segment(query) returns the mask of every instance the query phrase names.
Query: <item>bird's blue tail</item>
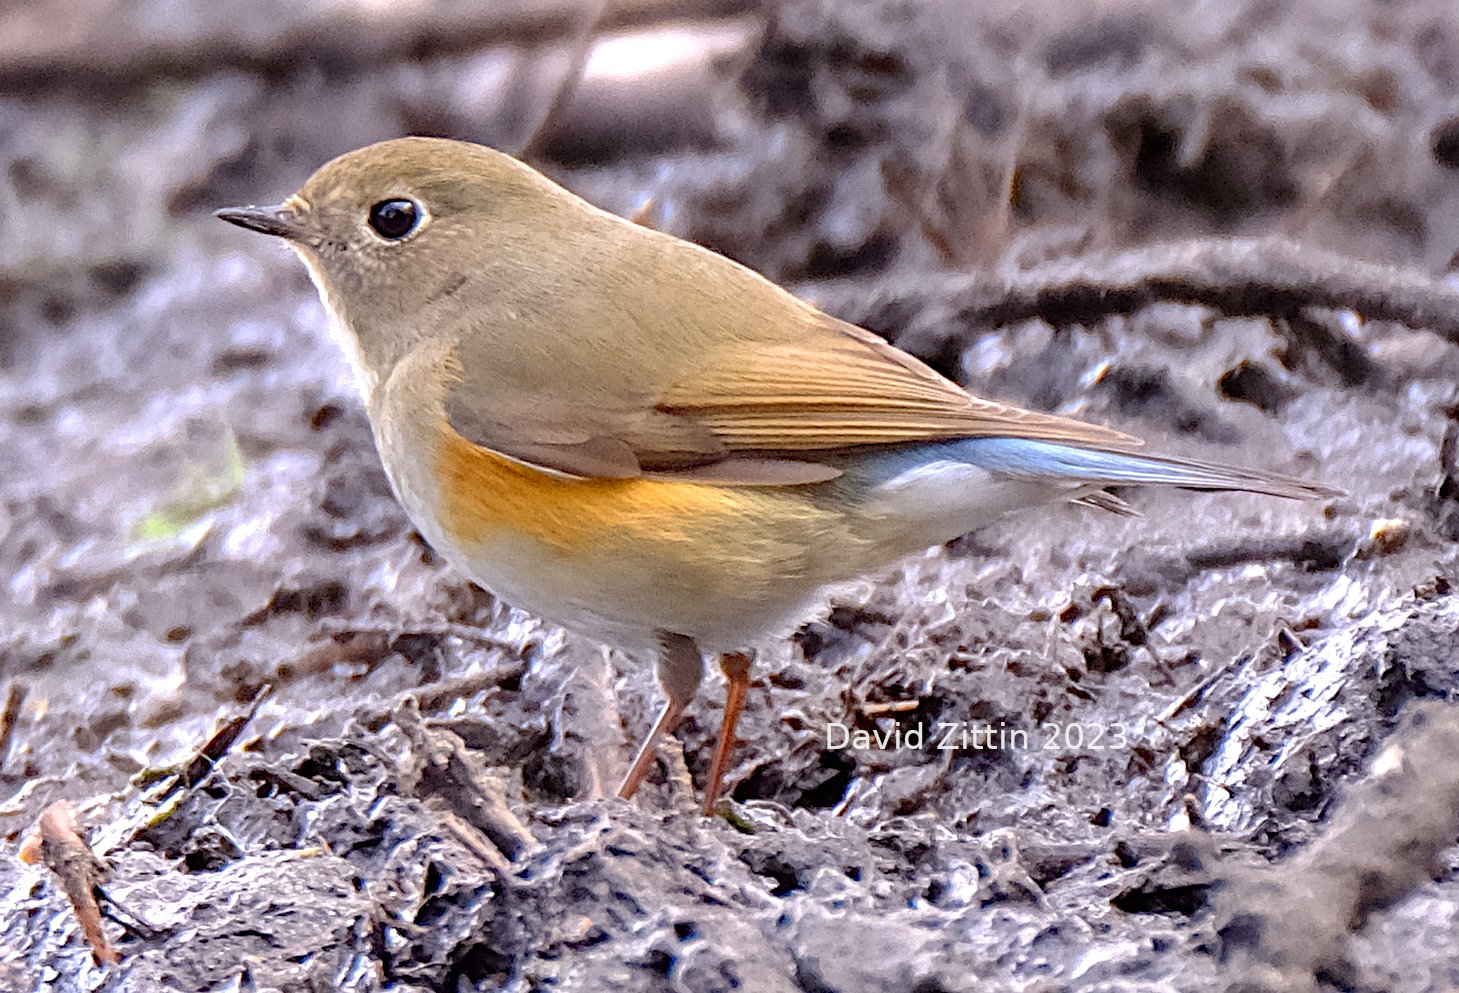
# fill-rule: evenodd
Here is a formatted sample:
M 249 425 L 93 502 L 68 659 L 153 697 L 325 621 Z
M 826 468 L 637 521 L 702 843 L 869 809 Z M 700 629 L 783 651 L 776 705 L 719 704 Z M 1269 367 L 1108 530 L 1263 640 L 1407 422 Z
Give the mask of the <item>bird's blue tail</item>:
M 950 457 L 1009 478 L 1055 483 L 1062 482 L 1100 486 L 1161 485 L 1203 490 L 1239 490 L 1295 499 L 1313 499 L 1340 495 L 1341 491 L 1293 477 L 1260 470 L 1186 458 L 1130 451 L 1083 448 L 1065 444 L 1013 438 L 977 438 L 948 443 L 936 457 Z

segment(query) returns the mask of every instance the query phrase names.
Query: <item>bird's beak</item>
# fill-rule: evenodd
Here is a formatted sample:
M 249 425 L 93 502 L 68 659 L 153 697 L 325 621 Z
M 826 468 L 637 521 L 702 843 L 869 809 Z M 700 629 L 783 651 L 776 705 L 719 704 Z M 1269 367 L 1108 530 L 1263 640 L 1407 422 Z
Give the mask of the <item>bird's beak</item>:
M 293 241 L 301 241 L 304 235 L 298 214 L 287 203 L 275 206 L 263 207 L 252 206 L 225 208 L 214 211 L 214 216 L 243 228 Z

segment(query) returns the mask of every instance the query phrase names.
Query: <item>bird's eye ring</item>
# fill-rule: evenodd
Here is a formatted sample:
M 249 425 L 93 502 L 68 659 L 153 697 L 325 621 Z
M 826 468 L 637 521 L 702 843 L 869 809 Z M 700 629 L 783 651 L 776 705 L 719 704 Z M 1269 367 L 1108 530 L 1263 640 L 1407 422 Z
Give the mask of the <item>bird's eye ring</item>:
M 371 229 L 382 238 L 388 241 L 399 241 L 411 234 L 420 224 L 424 212 L 414 201 L 404 198 L 392 198 L 377 202 L 369 209 L 368 222 Z

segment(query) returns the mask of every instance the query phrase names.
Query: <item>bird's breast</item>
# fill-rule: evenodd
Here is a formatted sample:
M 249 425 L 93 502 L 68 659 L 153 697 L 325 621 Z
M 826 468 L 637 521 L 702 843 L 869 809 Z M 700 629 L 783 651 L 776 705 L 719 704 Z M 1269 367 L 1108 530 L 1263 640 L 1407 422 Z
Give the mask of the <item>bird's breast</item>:
M 483 585 L 517 605 L 588 632 L 608 630 L 601 624 L 676 631 L 711 641 L 725 639 L 739 625 L 746 635 L 794 606 L 825 582 L 824 555 L 845 548 L 844 517 L 836 507 L 822 504 L 808 487 L 736 487 L 652 478 L 598 479 L 567 477 L 525 465 L 468 441 L 441 419 L 433 431 L 429 506 L 417 508 L 433 527 L 421 527 L 447 557 Z
M 729 526 L 752 509 L 733 489 L 644 479 L 600 479 L 565 476 L 523 464 L 468 441 L 443 421 L 437 424 L 433 470 L 442 522 L 459 542 L 470 547 L 488 544 L 504 534 L 526 539 L 558 554 L 586 558 L 612 552 L 616 547 L 641 542 L 663 545 L 702 540 Z

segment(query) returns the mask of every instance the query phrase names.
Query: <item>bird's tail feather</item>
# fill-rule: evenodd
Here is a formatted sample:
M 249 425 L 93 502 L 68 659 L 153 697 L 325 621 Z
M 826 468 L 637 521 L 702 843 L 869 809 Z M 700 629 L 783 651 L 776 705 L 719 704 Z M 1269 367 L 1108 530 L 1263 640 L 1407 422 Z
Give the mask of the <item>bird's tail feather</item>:
M 987 470 L 1011 477 L 1090 484 L 1095 486 L 1160 485 L 1200 490 L 1238 490 L 1294 499 L 1321 499 L 1343 495 L 1341 490 L 1278 473 L 1180 457 L 1115 450 L 1079 447 L 1067 444 L 1014 438 L 971 439 L 960 443 L 965 458 Z

